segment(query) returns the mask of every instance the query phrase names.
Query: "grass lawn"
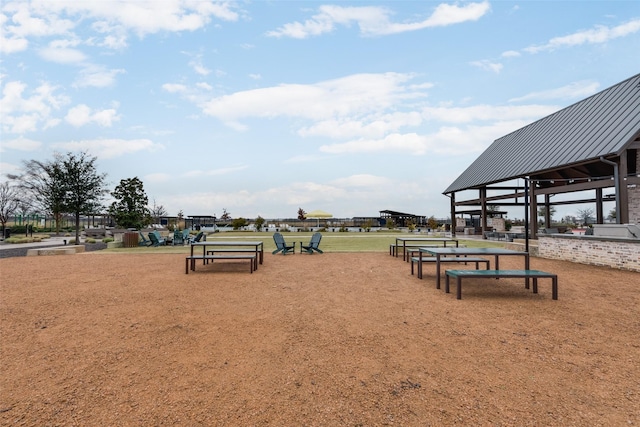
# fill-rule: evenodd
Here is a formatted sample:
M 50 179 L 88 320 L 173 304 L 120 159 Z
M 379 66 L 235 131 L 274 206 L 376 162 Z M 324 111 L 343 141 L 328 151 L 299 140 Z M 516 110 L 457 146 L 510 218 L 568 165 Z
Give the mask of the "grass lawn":
M 411 235 L 404 233 L 349 233 L 331 232 L 322 234 L 321 249 L 326 252 L 388 252 L 390 245 L 395 243 L 396 237 L 437 237 L 424 235 Z M 207 240 L 242 240 L 253 241 L 260 240 L 264 242 L 264 249 L 267 253 L 276 249 L 273 239 L 273 233 L 267 232 L 225 232 L 207 235 Z M 189 252 L 189 245 L 183 246 L 144 247 L 130 248 L 115 248 L 105 250 L 109 252 L 142 253 L 185 253 Z M 313 232 L 283 232 L 283 236 L 288 244 L 295 243 L 298 252 L 300 243 L 308 244 Z M 469 247 L 499 247 L 504 246 L 502 242 L 491 241 L 479 239 L 459 238 L 460 244 Z

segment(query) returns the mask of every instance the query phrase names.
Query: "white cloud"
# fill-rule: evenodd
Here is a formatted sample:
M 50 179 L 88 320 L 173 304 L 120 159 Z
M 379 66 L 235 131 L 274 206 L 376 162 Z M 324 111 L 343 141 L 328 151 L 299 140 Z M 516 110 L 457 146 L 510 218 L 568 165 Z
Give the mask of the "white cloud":
M 29 44 L 28 37 L 41 37 L 57 35 L 67 35 L 75 25 L 71 20 L 58 17 L 54 14 L 42 13 L 41 7 L 35 6 L 28 2 L 20 2 L 14 1 L 2 5 L 2 13 L 0 13 L 0 24 L 2 28 L 0 32 L 0 52 L 8 54 L 26 50 Z
M 205 114 L 218 118 L 230 126 L 240 128 L 244 127 L 238 120 L 251 117 L 273 118 L 282 116 L 306 118 L 313 120 L 322 120 L 366 114 L 387 109 L 403 100 L 424 97 L 424 93 L 420 91 L 408 91 L 403 84 L 414 77 L 413 75 L 396 73 L 386 73 L 382 74 L 358 74 L 308 85 L 290 84 L 239 92 L 229 95 L 218 97 L 204 103 L 202 107 Z
M 490 5 L 487 1 L 478 3 L 471 3 L 461 6 L 443 3 L 437 6 L 429 17 L 423 20 L 407 23 L 395 23 L 390 21 L 391 12 L 388 8 L 374 6 L 346 7 L 331 5 L 324 5 L 319 7 L 319 12 L 309 19 L 303 22 L 295 22 L 286 24 L 276 30 L 266 32 L 269 37 L 288 37 L 300 39 L 319 35 L 333 31 L 337 25 L 349 26 L 353 23 L 357 24 L 362 35 L 372 36 L 381 35 L 386 35 L 419 30 L 426 28 L 444 26 L 478 20 L 490 10 Z
M 560 107 L 549 105 L 500 106 L 484 105 L 477 105 L 466 107 L 426 107 L 421 110 L 422 114 L 425 120 L 436 121 L 444 123 L 462 124 L 480 121 L 521 120 L 536 120 L 557 111 Z
M 74 84 L 75 87 L 96 87 L 100 88 L 107 87 L 114 85 L 117 75 L 126 73 L 124 69 L 107 69 L 102 66 L 90 64 L 81 70 Z
M 442 126 L 435 132 L 429 134 L 409 133 L 394 133 L 378 139 L 360 139 L 339 143 L 320 146 L 320 152 L 332 154 L 345 154 L 390 152 L 395 154 L 403 152 L 412 155 L 441 154 L 449 156 L 462 155 L 481 152 L 496 139 L 529 123 L 527 120 L 511 120 L 509 121 L 498 121 L 485 126 L 476 125 L 465 127 Z
M 162 85 L 162 88 L 166 91 L 170 93 L 184 93 L 188 91 L 188 87 L 187 86 L 182 84 L 177 84 L 167 83 Z
M 626 23 L 613 27 L 609 27 L 598 25 L 591 29 L 580 31 L 564 36 L 552 38 L 546 43 L 542 45 L 528 47 L 523 50 L 529 53 L 537 53 L 543 51 L 550 51 L 565 47 L 571 47 L 586 44 L 596 44 L 605 43 L 611 40 L 633 34 L 640 31 L 640 19 L 635 19 Z
M 4 151 L 7 149 L 23 151 L 35 151 L 41 148 L 42 144 L 41 142 L 22 137 L 10 140 L 2 140 L 0 144 L 0 151 Z
M 521 53 L 517 51 L 509 50 L 510 51 L 506 51 L 501 54 L 501 57 L 507 58 L 520 57 L 521 55 Z
M 20 166 L 8 163 L 2 162 L 0 162 L 0 182 L 3 182 L 9 180 L 6 177 L 7 174 L 17 175 L 21 173 L 22 172 L 22 168 Z
M 1 15 L 4 39 L 0 45 L 4 53 L 16 52 L 27 48 L 29 38 L 56 35 L 71 35 L 78 23 L 93 20 L 92 27 L 95 31 L 106 35 L 100 45 L 111 48 L 121 48 L 126 45 L 126 32 L 131 31 L 140 36 L 166 31 L 172 32 L 193 31 L 204 27 L 214 18 L 226 21 L 236 21 L 240 18 L 234 2 L 221 2 L 210 0 L 165 0 L 161 1 L 149 0 L 124 1 L 120 0 L 82 1 L 57 0 L 53 1 L 10 2 L 3 5 Z M 42 52 L 47 58 L 54 58 L 60 55 L 52 55 L 53 52 Z M 64 57 L 70 60 L 68 51 Z
M 303 137 L 316 136 L 329 137 L 333 139 L 339 139 L 359 137 L 370 138 L 375 138 L 380 137 L 390 132 L 396 131 L 407 126 L 417 126 L 422 124 L 423 120 L 420 113 L 415 111 L 404 113 L 400 112 L 388 114 L 378 114 L 365 116 L 359 119 L 350 117 L 333 119 L 320 121 L 315 123 L 310 126 L 301 128 L 297 133 Z
M 244 170 L 248 168 L 248 165 L 236 165 L 232 166 L 210 170 L 191 170 L 184 175 L 188 177 L 209 176 L 217 176 L 226 175 Z
M 52 144 L 54 148 L 71 151 L 85 151 L 101 159 L 109 159 L 143 151 L 154 151 L 162 148 L 162 146 L 154 143 L 148 139 L 135 139 L 131 140 L 117 139 L 95 139 L 91 140 L 72 141 Z
M 23 133 L 37 130 L 40 123 L 44 123 L 50 126 L 56 122 L 52 119 L 51 115 L 54 110 L 58 110 L 64 105 L 68 104 L 69 100 L 67 96 L 55 94 L 56 87 L 52 86 L 47 83 L 43 83 L 25 96 L 27 89 L 27 85 L 19 81 L 11 81 L 6 83 L 2 89 L 2 97 L 0 100 L 0 111 L 2 111 L 0 118 L 3 132 L 22 134 Z
M 198 74 L 204 76 L 205 76 L 211 73 L 211 70 L 205 67 L 202 63 L 202 59 L 199 55 L 198 57 L 194 59 L 189 62 L 189 66 Z
M 509 102 L 517 102 L 535 100 L 551 100 L 560 99 L 564 100 L 569 99 L 579 99 L 587 97 L 597 92 L 600 86 L 597 82 L 587 81 L 578 81 L 562 87 L 538 92 L 533 92 L 517 98 L 510 99 Z
M 165 173 L 155 173 L 153 174 L 149 174 L 144 176 L 144 180 L 147 182 L 154 183 L 162 183 L 169 182 L 173 177 L 172 175 Z
M 209 91 L 213 90 L 213 87 L 207 83 L 205 82 L 198 82 L 200 83 L 196 83 L 196 87 L 204 90 Z
M 491 71 L 497 74 L 499 74 L 503 67 L 502 63 L 498 63 L 492 62 L 488 60 L 482 60 L 478 61 L 475 61 L 471 62 L 471 65 L 475 66 L 484 70 Z
M 341 187 L 361 188 L 364 187 L 377 188 L 378 190 L 382 186 L 386 186 L 392 184 L 393 181 L 387 177 L 377 176 L 369 174 L 358 174 L 347 177 L 339 178 L 332 181 L 331 180 L 331 184 Z
M 45 60 L 50 62 L 54 62 L 64 64 L 76 64 L 81 63 L 86 60 L 86 56 L 80 51 L 76 49 L 66 48 L 48 47 L 39 50 L 39 55 Z
M 115 109 L 93 110 L 85 104 L 81 104 L 70 109 L 65 117 L 65 120 L 74 127 L 78 127 L 93 123 L 103 127 L 110 127 L 114 122 L 119 120 L 120 118 Z

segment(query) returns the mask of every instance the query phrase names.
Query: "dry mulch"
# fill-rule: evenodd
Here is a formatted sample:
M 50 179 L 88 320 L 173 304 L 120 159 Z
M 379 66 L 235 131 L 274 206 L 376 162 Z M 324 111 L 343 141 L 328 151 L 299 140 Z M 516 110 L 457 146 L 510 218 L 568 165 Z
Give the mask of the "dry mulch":
M 265 255 L 265 263 L 251 275 L 245 265 L 198 265 L 196 273 L 184 274 L 184 254 L 119 254 L 95 252 L 68 256 L 45 256 L 0 259 L 0 424 L 20 426 L 69 425 L 204 425 L 408 426 L 469 425 L 520 426 L 528 425 L 601 426 L 640 425 L 640 273 L 533 258 L 531 267 L 559 274 L 559 301 L 552 300 L 549 280 L 540 280 L 540 294 L 525 290 L 521 279 L 466 281 L 462 300 L 435 288 L 434 266 L 425 266 L 424 280 L 411 276 L 409 264 L 385 254 L 326 253 L 322 255 Z M 520 268 L 521 260 L 503 259 L 501 268 Z

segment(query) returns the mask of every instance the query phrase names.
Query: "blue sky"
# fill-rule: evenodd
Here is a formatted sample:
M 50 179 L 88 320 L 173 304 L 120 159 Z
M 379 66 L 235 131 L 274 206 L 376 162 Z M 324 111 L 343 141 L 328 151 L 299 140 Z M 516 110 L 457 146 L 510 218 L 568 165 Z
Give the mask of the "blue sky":
M 442 218 L 450 217 L 449 199 L 441 193 L 493 140 L 640 72 L 640 1 L 516 1 L 446 2 L 418 1 L 211 1 L 207 0 L 89 1 L 46 0 L 1 2 L 0 77 L 0 173 L 16 173 L 25 159 L 52 160 L 54 152 L 85 151 L 98 158 L 98 170 L 107 173 L 111 190 L 123 179 L 140 177 L 151 202 L 164 206 L 170 215 L 221 215 L 225 208 L 233 217 L 296 218 L 298 209 L 330 211 L 335 217 L 374 216 L 386 209 Z

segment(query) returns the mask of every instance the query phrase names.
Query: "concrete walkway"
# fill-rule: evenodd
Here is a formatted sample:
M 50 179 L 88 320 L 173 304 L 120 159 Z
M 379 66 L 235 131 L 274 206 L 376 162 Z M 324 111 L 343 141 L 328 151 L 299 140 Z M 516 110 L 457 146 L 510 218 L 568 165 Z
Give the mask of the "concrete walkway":
M 30 248 L 40 247 L 55 246 L 63 246 L 66 244 L 64 242 L 66 239 L 67 243 L 75 237 L 69 236 L 51 236 L 50 238 L 43 240 L 39 242 L 25 243 L 5 243 L 4 240 L 0 241 L 0 250 L 7 249 Z

